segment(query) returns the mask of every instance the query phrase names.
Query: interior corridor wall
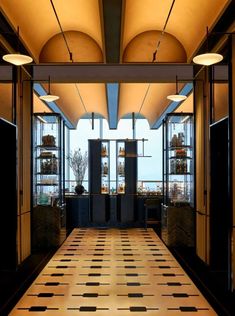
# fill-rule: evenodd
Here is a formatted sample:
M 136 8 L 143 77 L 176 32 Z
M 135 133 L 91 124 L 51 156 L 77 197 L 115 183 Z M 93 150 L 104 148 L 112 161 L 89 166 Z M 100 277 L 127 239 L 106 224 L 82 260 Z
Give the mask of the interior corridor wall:
M 233 140 L 233 144 L 232 149 L 233 147 L 232 157 L 233 161 L 232 162 L 232 199 L 233 207 L 232 205 L 233 210 L 233 214 L 232 233 L 232 248 L 233 246 L 232 253 L 232 259 L 233 289 L 235 289 L 235 198 L 234 200 L 235 192 L 235 36 L 233 36 L 232 39 L 232 84 L 230 85 L 232 92 L 230 95 L 232 99 L 232 123 L 233 121 L 232 127 L 233 129 L 232 134 Z
M 30 214 L 31 212 L 31 102 L 32 97 L 31 92 L 31 84 L 29 75 L 24 70 L 22 66 L 17 69 L 16 101 L 16 114 L 18 133 L 18 200 L 17 233 L 18 263 L 20 263 L 31 254 L 31 250 Z

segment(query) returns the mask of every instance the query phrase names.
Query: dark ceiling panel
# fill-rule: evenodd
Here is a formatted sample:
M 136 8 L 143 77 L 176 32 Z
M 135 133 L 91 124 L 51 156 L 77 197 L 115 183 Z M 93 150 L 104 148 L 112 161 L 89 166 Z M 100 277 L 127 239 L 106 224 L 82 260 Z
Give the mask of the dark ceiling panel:
M 105 44 L 106 58 L 106 62 L 109 63 L 119 63 L 120 59 L 120 48 L 121 26 L 122 4 L 122 0 L 103 0 L 103 10 L 104 28 Z

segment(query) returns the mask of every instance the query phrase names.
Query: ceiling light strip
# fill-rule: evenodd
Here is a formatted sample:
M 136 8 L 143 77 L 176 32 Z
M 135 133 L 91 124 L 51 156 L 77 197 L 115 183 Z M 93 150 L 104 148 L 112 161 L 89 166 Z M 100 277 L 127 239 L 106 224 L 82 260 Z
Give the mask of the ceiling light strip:
M 54 5 L 53 0 L 50 0 L 51 5 L 53 9 L 56 19 L 59 25 L 59 27 L 65 42 L 69 55 L 70 60 L 73 62 L 72 53 L 70 49 L 64 33 L 63 29 L 61 24 L 57 13 Z
M 163 29 L 161 33 L 160 38 L 158 42 L 157 47 L 154 53 L 153 54 L 153 58 L 152 62 L 154 62 L 156 60 L 156 56 L 159 48 L 160 47 L 161 39 L 164 34 L 166 27 L 170 17 L 171 13 L 172 12 L 175 1 L 176 0 L 173 0 L 169 11 L 164 25 L 163 28 Z M 151 83 L 150 85 L 149 83 L 145 93 L 142 103 L 138 112 L 139 115 L 141 111 L 144 104 L 146 98 L 150 88 Z
M 157 45 L 156 49 L 153 54 L 153 58 L 152 62 L 156 61 L 156 57 L 159 47 L 160 47 L 161 39 L 163 36 L 165 32 L 166 27 L 172 11 L 173 9 L 173 5 L 174 7 L 175 0 L 173 0 L 167 17 L 162 31 L 159 39 Z
M 74 61 L 72 56 L 72 52 L 69 47 L 68 43 L 61 24 L 56 10 L 54 5 L 53 0 L 50 0 L 51 5 L 52 7 L 57 21 L 61 32 L 65 42 L 65 44 L 67 48 L 69 55 L 70 60 L 73 64 Z M 87 114 L 88 112 L 84 103 L 83 99 L 81 95 L 77 84 L 75 82 L 75 86 L 80 99 L 84 109 Z

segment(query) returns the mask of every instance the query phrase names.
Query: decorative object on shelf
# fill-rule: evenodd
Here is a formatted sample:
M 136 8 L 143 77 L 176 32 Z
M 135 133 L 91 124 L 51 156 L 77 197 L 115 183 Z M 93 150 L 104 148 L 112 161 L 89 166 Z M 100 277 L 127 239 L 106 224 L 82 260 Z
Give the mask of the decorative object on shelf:
M 120 183 L 118 187 L 118 193 L 125 193 L 125 185 L 122 183 Z
M 125 174 L 125 169 L 124 162 L 119 162 L 118 169 L 118 173 L 120 176 L 124 176 Z
M 107 162 L 105 162 L 102 167 L 103 167 L 103 175 L 108 175 L 108 166 Z
M 85 191 L 85 189 L 83 185 L 79 184 L 77 184 L 74 189 L 77 194 L 80 195 L 84 193 Z
M 119 147 L 119 156 L 125 156 L 125 151 L 124 147 Z
M 49 152 L 45 151 L 43 152 L 41 152 L 39 158 L 44 159 L 52 158 L 56 158 L 55 154 L 53 152 Z
M 57 164 L 57 160 L 54 158 L 50 158 L 52 159 L 46 159 L 46 161 L 42 161 L 41 164 L 41 174 L 57 174 L 58 169 Z
M 102 184 L 101 189 L 101 193 L 106 194 L 110 193 L 109 192 L 109 190 L 107 184 L 103 185 L 105 184 Z
M 49 147 L 55 147 L 56 145 L 56 140 L 54 136 L 52 135 L 48 135 L 50 134 L 42 136 L 42 146 Z
M 17 66 L 19 66 L 30 63 L 33 61 L 32 57 L 31 57 L 27 55 L 21 54 L 19 51 L 18 53 L 8 54 L 3 55 L 3 60 Z M 17 36 L 18 52 L 19 50 L 20 43 L 19 34 L 19 25 L 17 28 Z
M 49 195 L 45 193 L 41 193 L 39 199 L 39 204 L 42 205 L 48 205 L 49 203 Z
M 175 102 L 179 102 L 184 100 L 188 97 L 185 95 L 180 95 L 178 91 L 178 78 L 176 75 L 176 93 L 172 95 L 168 95 L 167 98 L 168 99 Z
M 173 134 L 173 136 L 170 142 L 170 146 L 173 147 L 179 147 L 183 146 L 184 142 L 184 135 L 181 131 L 180 133 L 179 131 L 178 136 L 175 134 Z
M 183 149 L 179 149 L 175 150 L 175 156 L 178 158 L 183 158 L 187 156 L 187 154 L 186 150 L 182 148 Z
M 101 151 L 101 156 L 103 157 L 107 156 L 107 150 L 106 146 L 102 144 Z
M 75 149 L 73 152 L 71 151 L 67 158 L 68 160 L 69 165 L 72 170 L 74 174 L 77 185 L 75 188 L 75 190 L 77 194 L 80 194 L 84 193 L 85 188 L 82 186 L 82 182 L 83 182 L 86 170 L 88 166 L 88 155 L 87 150 L 83 155 L 80 148 L 79 149 Z M 76 187 L 78 187 L 78 192 L 82 191 L 81 190 L 81 186 L 84 188 L 83 192 L 81 193 L 77 193 Z

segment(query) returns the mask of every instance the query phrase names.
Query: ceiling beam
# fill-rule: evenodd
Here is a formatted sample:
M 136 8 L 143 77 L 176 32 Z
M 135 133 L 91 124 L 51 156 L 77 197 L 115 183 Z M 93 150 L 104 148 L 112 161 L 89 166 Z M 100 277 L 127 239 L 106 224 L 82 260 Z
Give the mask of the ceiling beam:
M 124 82 L 137 83 L 167 83 L 174 82 L 177 74 L 179 81 L 193 81 L 193 65 L 189 64 L 171 64 L 167 63 L 159 64 L 144 64 L 140 63 L 136 64 L 92 64 L 74 64 L 42 64 L 33 66 L 33 80 L 38 81 L 43 81 L 47 82 L 50 75 L 52 82 L 61 83 L 118 83 Z
M 122 4 L 122 0 L 104 0 L 102 1 L 103 5 L 103 19 L 105 43 L 106 62 L 109 63 L 119 63 L 120 59 L 120 46 L 121 30 L 121 26 Z

